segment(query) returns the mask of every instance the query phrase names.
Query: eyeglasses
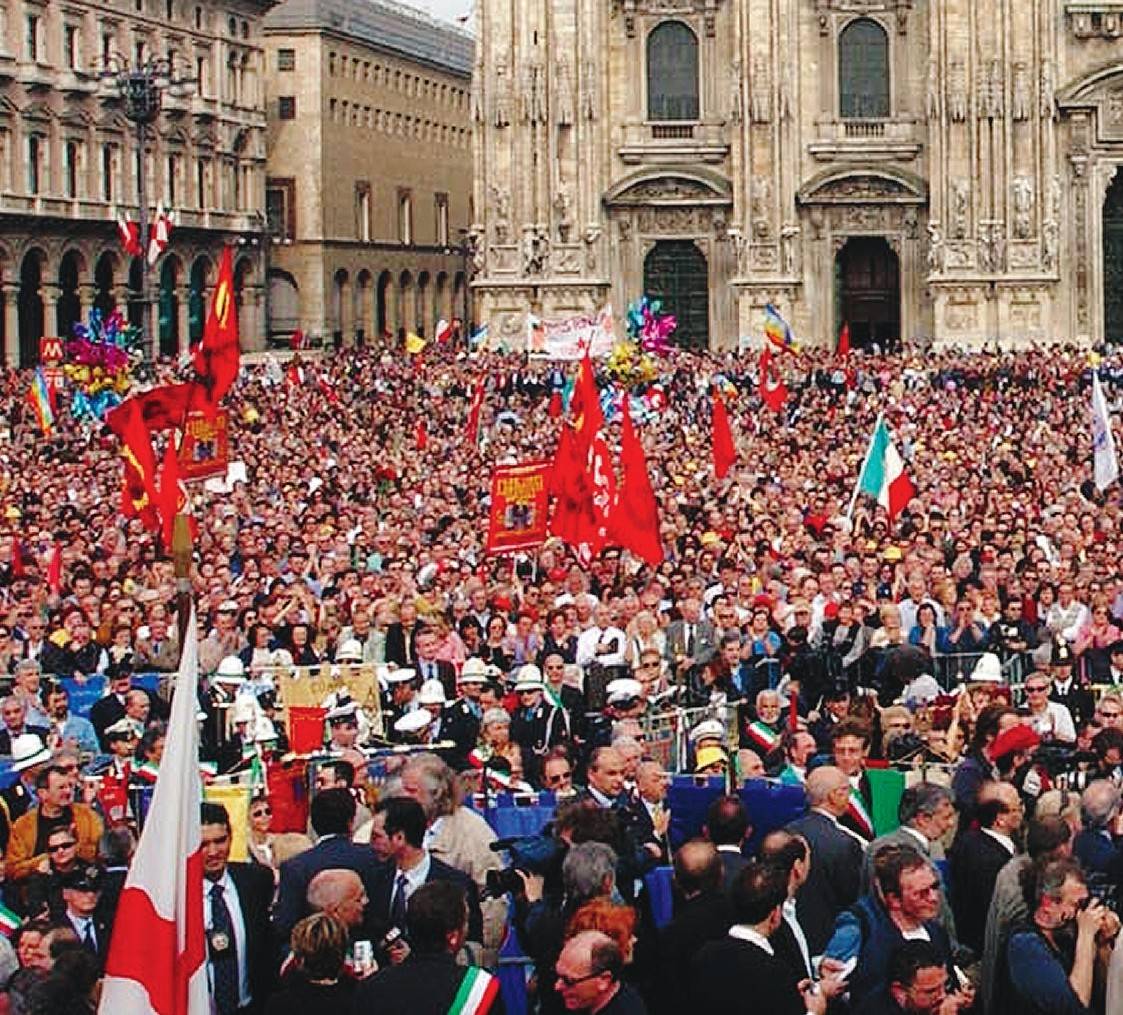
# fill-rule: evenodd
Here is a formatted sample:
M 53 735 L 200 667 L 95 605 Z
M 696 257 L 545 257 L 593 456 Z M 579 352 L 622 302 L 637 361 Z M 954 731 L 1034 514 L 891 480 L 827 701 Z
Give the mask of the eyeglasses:
M 556 972 L 556 981 L 559 986 L 563 988 L 571 988 L 579 984 L 590 980 L 600 976 L 607 971 L 598 971 L 579 977 L 570 977 Z
M 60 852 L 76 846 L 76 841 L 68 841 L 70 842 L 57 843 L 47 847 L 47 852 L 50 853 Z
M 546 785 L 556 785 L 571 780 L 573 772 L 567 771 L 566 772 L 552 775 L 545 778 Z
M 259 818 L 272 815 L 272 809 L 267 807 L 265 808 L 256 810 L 250 813 L 253 818 Z
M 1028 686 L 1027 684 L 1026 689 L 1027 693 L 1045 693 L 1049 689 L 1047 685 L 1040 685 Z

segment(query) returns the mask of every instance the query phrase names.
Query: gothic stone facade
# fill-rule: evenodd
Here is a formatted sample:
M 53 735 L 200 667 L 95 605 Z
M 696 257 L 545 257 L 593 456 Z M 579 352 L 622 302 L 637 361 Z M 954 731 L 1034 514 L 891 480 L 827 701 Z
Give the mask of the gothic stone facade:
M 645 290 L 665 297 L 686 323 L 685 339 L 719 348 L 760 333 L 764 306 L 773 302 L 806 343 L 830 344 L 845 319 L 861 341 L 975 345 L 996 339 L 1007 345 L 1062 339 L 1087 343 L 1122 338 L 1123 180 L 1112 186 L 1123 153 L 1123 8 L 1117 0 L 527 0 L 479 0 L 477 60 L 471 112 L 475 134 L 474 288 L 492 333 L 518 344 L 528 310 L 550 319 L 588 311 L 608 301 L 620 309 Z

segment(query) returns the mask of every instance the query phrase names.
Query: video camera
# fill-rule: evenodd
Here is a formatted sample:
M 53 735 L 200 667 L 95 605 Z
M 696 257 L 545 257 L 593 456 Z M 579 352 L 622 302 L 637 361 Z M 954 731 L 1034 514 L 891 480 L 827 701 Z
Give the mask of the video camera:
M 510 856 L 510 865 L 500 870 L 487 871 L 485 877 L 485 888 L 480 900 L 500 898 L 509 893 L 517 895 L 523 891 L 523 883 L 520 873 L 544 875 L 555 865 L 563 849 L 563 845 L 550 834 L 550 826 L 542 833 L 532 836 L 511 837 L 494 841 L 489 848 L 494 852 L 507 852 Z

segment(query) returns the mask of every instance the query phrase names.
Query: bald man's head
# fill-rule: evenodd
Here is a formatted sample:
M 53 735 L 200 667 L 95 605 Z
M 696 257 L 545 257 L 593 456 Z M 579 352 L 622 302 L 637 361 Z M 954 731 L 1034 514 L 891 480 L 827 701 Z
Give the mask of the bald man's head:
M 689 898 L 703 892 L 720 890 L 723 877 L 723 869 L 719 853 L 711 842 L 699 838 L 686 842 L 674 856 L 674 878 L 676 884 L 685 897 Z
M 844 814 L 847 808 L 849 784 L 845 774 L 839 769 L 833 766 L 822 766 L 813 770 L 807 777 L 806 789 L 810 806 L 821 808 L 837 816 Z
M 367 898 L 363 884 L 358 874 L 351 869 L 328 869 L 317 874 L 309 884 L 306 895 L 308 905 L 313 909 L 335 917 L 350 929 L 361 925 Z

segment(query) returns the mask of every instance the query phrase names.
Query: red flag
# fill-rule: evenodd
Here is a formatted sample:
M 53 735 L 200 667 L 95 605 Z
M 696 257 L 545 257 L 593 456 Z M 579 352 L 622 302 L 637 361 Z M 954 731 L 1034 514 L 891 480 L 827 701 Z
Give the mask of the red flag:
M 548 416 L 554 419 L 558 418 L 562 415 L 563 409 L 563 401 L 561 392 L 555 389 L 552 394 L 547 408 Z
M 736 451 L 727 411 L 720 392 L 715 385 L 713 391 L 712 420 L 712 455 L 715 474 L 718 479 L 724 478 L 736 460 Z
M 26 571 L 23 559 L 21 544 L 18 538 L 13 536 L 11 540 L 10 553 L 10 570 L 12 578 L 20 578 L 25 576 Z
M 572 425 L 563 423 L 550 476 L 550 494 L 556 499 L 548 530 L 576 549 L 590 546 L 596 541 L 598 527 L 588 466 L 588 449 L 582 450 L 579 437 Z
M 570 408 L 579 439 L 579 445 L 583 450 L 587 450 L 594 436 L 603 429 L 604 419 L 598 389 L 587 349 L 580 363 L 578 376 L 571 401 Z
M 156 468 L 150 433 L 143 418 L 138 399 L 129 399 L 106 414 L 106 422 L 122 442 L 121 452 L 125 462 L 122 506 L 125 517 L 140 517 L 146 528 L 155 531 L 159 529 L 159 517 L 157 509 Z
M 60 595 L 62 586 L 62 546 L 57 540 L 51 548 L 48 563 L 46 578 L 49 590 L 55 596 Z
M 595 527 L 592 537 L 577 547 L 579 555 L 588 561 L 607 543 L 607 527 L 612 509 L 617 500 L 616 476 L 609 447 L 602 431 L 598 431 L 592 438 L 588 455 L 588 473 L 591 486 Z
M 415 442 L 417 450 L 425 450 L 428 444 L 428 438 L 426 426 L 424 420 L 419 420 L 416 425 L 415 432 Z
M 767 345 L 762 348 L 760 367 L 760 394 L 765 405 L 776 414 L 781 412 L 788 398 L 788 391 L 774 364 L 770 349 Z
M 849 322 L 844 322 L 839 335 L 836 351 L 837 355 L 841 358 L 848 356 L 851 350 Z
M 303 386 L 305 378 L 304 367 L 294 358 L 285 372 L 285 377 L 286 383 L 292 386 Z
M 177 451 L 174 438 L 170 435 L 167 442 L 159 478 L 158 507 L 161 520 L 163 545 L 166 551 L 171 550 L 174 521 L 176 515 L 186 501 L 186 495 L 182 485 Z
M 192 396 L 192 385 L 188 383 L 162 385 L 136 395 L 128 401 L 134 402 L 147 430 L 152 433 L 183 428 Z
M 474 445 L 478 442 L 480 419 L 486 386 L 486 375 L 481 375 L 477 382 L 471 401 L 466 429 L 467 440 Z
M 317 378 L 317 384 L 321 392 L 330 404 L 338 404 L 340 400 L 338 394 L 333 386 L 322 376 Z
M 660 538 L 657 502 L 650 482 L 644 450 L 630 418 L 629 398 L 626 394 L 622 400 L 622 425 L 621 447 L 622 483 L 617 500 L 608 520 L 608 538 L 634 553 L 652 567 L 656 567 L 664 560 L 664 550 Z
M 139 234 L 139 224 L 118 215 L 117 221 L 118 237 L 125 252 L 133 257 L 139 257 L 142 251 Z
M 147 818 L 119 900 L 107 961 L 99 1011 L 108 1015 L 206 1015 L 211 1010 L 207 979 L 203 900 L 203 872 L 199 804 L 202 791 L 198 760 L 197 711 L 198 649 L 195 610 L 189 615 L 164 752 Z
M 214 419 L 219 403 L 237 376 L 240 363 L 237 311 L 235 299 L 231 248 L 225 245 L 211 307 L 204 330 L 202 340 L 194 350 L 193 357 L 196 376 L 191 407 L 203 411 L 208 419 Z

